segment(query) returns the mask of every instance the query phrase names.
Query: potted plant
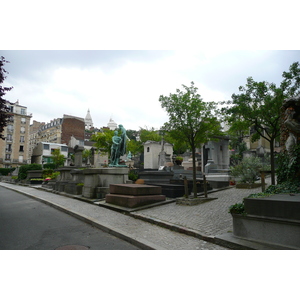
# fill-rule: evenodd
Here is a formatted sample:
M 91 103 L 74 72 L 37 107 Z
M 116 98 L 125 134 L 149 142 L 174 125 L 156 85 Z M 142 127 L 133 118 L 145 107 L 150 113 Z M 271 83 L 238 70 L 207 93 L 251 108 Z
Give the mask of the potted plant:
M 178 165 L 181 165 L 183 160 L 183 157 L 179 156 L 178 155 L 175 159 L 175 163 Z

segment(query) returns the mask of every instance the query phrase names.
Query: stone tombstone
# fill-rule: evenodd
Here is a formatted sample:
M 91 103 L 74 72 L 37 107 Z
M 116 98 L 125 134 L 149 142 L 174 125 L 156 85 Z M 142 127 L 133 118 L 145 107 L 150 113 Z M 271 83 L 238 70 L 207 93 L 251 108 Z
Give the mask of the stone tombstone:
M 82 156 L 84 149 L 84 147 L 82 146 L 78 146 L 78 145 L 74 147 L 75 157 L 75 163 L 74 161 L 75 167 L 82 167 Z

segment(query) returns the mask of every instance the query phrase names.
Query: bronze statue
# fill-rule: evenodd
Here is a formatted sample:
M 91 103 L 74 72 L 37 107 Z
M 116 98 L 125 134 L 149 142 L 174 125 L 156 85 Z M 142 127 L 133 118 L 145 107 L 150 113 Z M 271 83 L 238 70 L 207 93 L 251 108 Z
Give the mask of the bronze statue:
M 111 153 L 110 162 L 109 166 L 112 167 L 125 166 L 123 165 L 119 165 L 119 161 L 120 157 L 126 154 L 126 144 L 129 139 L 128 138 L 126 134 L 126 129 L 121 125 L 119 125 L 119 129 L 121 130 L 121 136 L 118 136 L 118 131 L 116 131 L 114 132 L 114 136 L 112 137 L 112 141 L 113 143 L 111 147 Z

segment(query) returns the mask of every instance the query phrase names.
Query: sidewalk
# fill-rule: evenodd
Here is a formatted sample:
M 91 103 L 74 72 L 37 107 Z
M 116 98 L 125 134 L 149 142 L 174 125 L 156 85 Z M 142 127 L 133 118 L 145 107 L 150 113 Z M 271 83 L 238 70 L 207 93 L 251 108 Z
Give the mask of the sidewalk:
M 186 206 L 178 205 L 174 202 L 162 205 L 128 213 L 122 213 L 98 205 L 94 203 L 89 203 L 36 188 L 0 182 L 0 187 L 4 187 L 27 195 L 63 211 L 114 235 L 123 239 L 143 249 L 172 250 L 225 250 L 229 249 L 219 245 L 229 246 L 220 239 L 220 235 L 225 234 L 232 231 L 232 219 L 228 211 L 229 206 L 238 202 L 251 193 L 261 192 L 261 188 L 248 190 L 238 189 L 234 187 L 215 192 L 212 195 L 218 199 L 193 206 Z

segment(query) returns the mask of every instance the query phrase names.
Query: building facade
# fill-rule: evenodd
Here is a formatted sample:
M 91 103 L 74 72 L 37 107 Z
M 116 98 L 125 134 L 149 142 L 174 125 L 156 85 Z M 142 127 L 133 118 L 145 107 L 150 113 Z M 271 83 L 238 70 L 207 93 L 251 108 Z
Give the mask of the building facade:
M 6 127 L 3 133 L 5 137 L 5 140 L 0 139 L 0 168 L 7 168 L 16 167 L 21 165 L 26 164 L 30 161 L 29 156 L 29 136 L 30 120 L 32 115 L 27 113 L 27 107 L 20 105 L 18 101 L 14 103 L 11 103 L 7 101 L 7 105 L 10 109 L 8 122 Z
M 51 143 L 43 142 L 39 142 L 34 148 L 32 152 L 32 156 L 31 161 L 32 163 L 43 164 L 48 163 L 52 163 L 52 155 L 54 150 L 59 149 L 62 155 L 64 155 L 64 156 L 67 161 L 68 155 L 68 147 L 64 144 Z
M 80 144 L 84 143 L 85 133 L 85 121 L 83 118 L 67 115 L 63 115 L 63 118 L 57 118 L 47 123 L 41 123 L 34 120 L 30 131 L 30 153 L 32 157 L 33 150 L 40 142 L 62 144 L 69 145 L 72 139 L 76 139 Z

